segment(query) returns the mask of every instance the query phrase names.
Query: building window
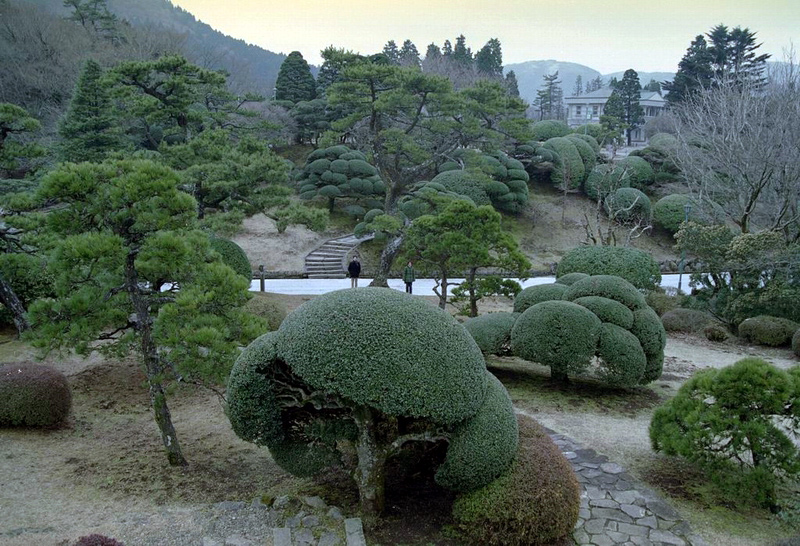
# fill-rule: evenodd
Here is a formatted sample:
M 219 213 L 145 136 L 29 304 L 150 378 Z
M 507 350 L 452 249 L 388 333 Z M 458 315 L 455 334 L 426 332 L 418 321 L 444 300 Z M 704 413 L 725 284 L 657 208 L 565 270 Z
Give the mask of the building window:
M 592 108 L 592 115 L 593 117 L 597 117 L 599 114 L 599 107 L 598 105 L 594 105 Z
M 576 105 L 575 109 L 575 113 L 576 117 L 580 117 L 582 114 L 582 106 L 578 105 Z

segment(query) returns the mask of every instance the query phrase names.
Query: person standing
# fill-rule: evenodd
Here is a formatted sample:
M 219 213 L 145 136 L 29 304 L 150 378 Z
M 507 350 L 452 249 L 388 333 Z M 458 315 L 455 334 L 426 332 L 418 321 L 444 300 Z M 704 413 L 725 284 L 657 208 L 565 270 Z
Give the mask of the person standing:
M 354 256 L 348 266 L 348 272 L 351 279 L 351 288 L 356 288 L 358 283 L 358 279 L 361 271 L 361 267 L 360 262 L 357 256 Z
M 415 280 L 415 272 L 412 265 L 412 263 L 410 260 L 407 265 L 404 269 L 403 276 L 403 280 L 405 284 L 405 289 L 406 293 L 411 294 L 412 292 L 412 284 Z

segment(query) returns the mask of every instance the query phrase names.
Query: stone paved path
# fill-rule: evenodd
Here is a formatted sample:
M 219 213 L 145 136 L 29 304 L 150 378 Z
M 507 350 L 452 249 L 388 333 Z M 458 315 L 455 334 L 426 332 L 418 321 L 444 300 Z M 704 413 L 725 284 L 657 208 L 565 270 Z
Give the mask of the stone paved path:
M 572 465 L 582 489 L 580 514 L 573 536 L 576 544 L 602 546 L 618 545 L 631 546 L 669 545 L 676 546 L 706 546 L 705 541 L 697 535 L 693 534 L 687 522 L 655 492 L 641 485 L 622 467 L 591 449 L 585 449 L 574 441 L 564 436 L 548 430 L 551 437 Z M 522 415 L 532 416 L 518 410 Z

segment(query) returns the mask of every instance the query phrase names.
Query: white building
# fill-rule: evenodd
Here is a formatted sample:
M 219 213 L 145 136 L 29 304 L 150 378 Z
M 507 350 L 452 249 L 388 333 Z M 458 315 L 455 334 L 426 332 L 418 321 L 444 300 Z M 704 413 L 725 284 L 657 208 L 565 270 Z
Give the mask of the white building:
M 583 95 L 566 97 L 564 101 L 567 111 L 567 123 L 572 128 L 589 123 L 600 123 L 600 117 L 604 112 L 605 105 L 614 89 L 607 87 Z M 641 91 L 640 104 L 644 111 L 644 122 L 649 120 L 661 114 L 666 105 L 666 101 L 658 92 L 648 91 Z M 631 133 L 632 142 L 642 144 L 646 141 L 643 129 L 644 123 Z

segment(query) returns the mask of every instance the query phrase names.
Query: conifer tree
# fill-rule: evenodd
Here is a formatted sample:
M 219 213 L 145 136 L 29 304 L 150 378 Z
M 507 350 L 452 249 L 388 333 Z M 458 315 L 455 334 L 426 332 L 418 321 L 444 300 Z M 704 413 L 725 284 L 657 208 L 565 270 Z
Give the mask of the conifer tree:
M 276 81 L 275 94 L 275 100 L 285 100 L 294 103 L 312 100 L 316 97 L 316 83 L 311 72 L 308 64 L 302 56 L 301 52 L 295 51 L 289 54 L 282 64 Z
M 576 78 L 575 83 L 573 89 L 573 96 L 579 96 L 583 94 L 583 85 L 582 76 L 579 74 Z
M 59 126 L 59 134 L 62 140 L 59 146 L 59 154 L 62 160 L 73 162 L 100 162 L 105 159 L 108 153 L 119 149 L 122 141 L 112 111 L 109 89 L 101 80 L 103 73 L 98 63 L 90 59 L 85 64 L 76 86 L 68 111 Z
M 663 87 L 667 93 L 666 100 L 671 104 L 677 104 L 684 101 L 693 93 L 710 85 L 713 74 L 711 67 L 712 54 L 703 35 L 698 35 L 693 41 L 681 60 L 678 69 L 672 81 L 664 82 Z
M 401 66 L 420 67 L 421 63 L 419 52 L 414 43 L 410 40 L 405 40 L 399 53 L 398 62 Z
M 385 45 L 382 51 L 385 56 L 387 57 L 391 64 L 396 65 L 400 64 L 400 53 L 396 43 L 394 40 L 389 40 Z
M 505 80 L 505 84 L 507 89 L 510 96 L 515 97 L 520 97 L 518 83 L 515 72 L 511 69 L 506 75 Z
M 466 46 L 466 39 L 463 34 L 456 37 L 456 45 L 454 46 L 452 55 L 454 61 L 463 65 L 468 65 L 472 63 L 473 59 L 471 49 Z
M 623 115 L 622 120 L 626 126 L 627 143 L 630 147 L 632 140 L 632 132 L 644 122 L 644 112 L 640 104 L 641 92 L 641 87 L 637 72 L 632 69 L 627 69 L 616 90 L 621 100 L 623 109 Z
M 553 74 L 548 74 L 543 77 L 544 83 L 537 92 L 537 97 L 534 101 L 533 105 L 539 109 L 539 119 L 561 119 L 563 116 L 563 91 L 561 87 L 561 82 L 558 78 L 558 70 Z
M 480 51 L 476 54 L 475 59 L 476 67 L 480 75 L 491 78 L 498 78 L 502 77 L 502 72 L 503 66 L 501 45 L 499 39 L 493 38 L 486 43 Z

